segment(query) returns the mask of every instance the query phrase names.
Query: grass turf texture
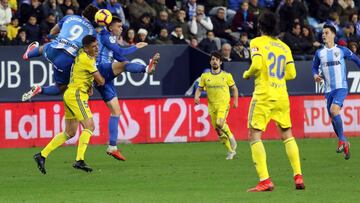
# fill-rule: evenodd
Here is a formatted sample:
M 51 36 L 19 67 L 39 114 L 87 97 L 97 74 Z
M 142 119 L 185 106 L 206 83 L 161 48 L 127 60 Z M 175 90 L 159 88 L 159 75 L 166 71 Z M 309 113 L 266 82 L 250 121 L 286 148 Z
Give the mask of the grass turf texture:
M 360 195 L 360 158 L 360 138 L 351 138 L 352 156 L 349 161 L 344 160 L 342 155 L 334 153 L 337 143 L 336 139 L 312 139 L 298 140 L 301 156 L 306 187 L 306 191 L 295 191 L 290 165 L 286 156 L 284 146 L 281 141 L 264 141 L 267 152 L 269 170 L 276 189 L 270 193 L 246 193 L 248 188 L 256 185 L 258 179 L 251 159 L 250 148 L 247 142 L 239 142 L 237 159 L 226 162 L 224 148 L 220 143 L 154 144 L 122 145 L 122 149 L 128 160 L 124 162 L 120 162 L 105 154 L 105 146 L 90 146 L 86 155 L 88 164 L 93 167 L 94 171 L 89 173 L 73 169 L 72 166 L 76 151 L 75 147 L 62 147 L 51 154 L 46 162 L 47 174 L 43 175 L 39 172 L 32 157 L 34 153 L 38 152 L 40 148 L 18 149 L 0 149 L 0 202 L 131 202 L 306 202 L 358 202 Z

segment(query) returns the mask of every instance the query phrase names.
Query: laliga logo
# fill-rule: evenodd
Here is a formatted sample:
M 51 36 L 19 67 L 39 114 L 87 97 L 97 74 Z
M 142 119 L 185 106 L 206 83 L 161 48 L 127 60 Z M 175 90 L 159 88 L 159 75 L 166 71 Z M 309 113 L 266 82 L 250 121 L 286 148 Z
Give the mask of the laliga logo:
M 119 130 L 118 139 L 122 141 L 126 141 L 131 139 L 137 136 L 140 130 L 140 127 L 137 121 L 132 118 L 128 109 L 128 108 L 125 103 L 123 103 L 122 108 L 123 110 L 121 115 L 119 119 L 120 119 L 120 124 L 118 127 Z

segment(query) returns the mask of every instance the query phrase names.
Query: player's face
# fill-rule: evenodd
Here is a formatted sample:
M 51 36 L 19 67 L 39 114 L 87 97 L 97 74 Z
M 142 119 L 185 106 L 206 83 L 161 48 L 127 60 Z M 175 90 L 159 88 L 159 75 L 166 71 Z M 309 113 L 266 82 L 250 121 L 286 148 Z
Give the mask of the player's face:
M 324 30 L 323 28 L 322 38 L 324 43 L 334 42 L 335 36 L 336 35 L 332 32 L 331 31 L 329 28 L 325 28 Z
M 95 58 L 96 56 L 97 58 L 98 52 L 98 44 L 96 40 L 95 42 L 93 42 L 89 45 L 84 48 L 85 52 L 90 56 Z
M 123 28 L 122 30 L 122 23 L 115 23 L 111 25 L 110 28 L 112 34 L 116 36 L 120 36 L 122 32 Z
M 215 70 L 219 69 L 222 63 L 220 59 L 214 56 L 212 56 L 211 59 L 210 63 L 212 68 L 213 69 Z

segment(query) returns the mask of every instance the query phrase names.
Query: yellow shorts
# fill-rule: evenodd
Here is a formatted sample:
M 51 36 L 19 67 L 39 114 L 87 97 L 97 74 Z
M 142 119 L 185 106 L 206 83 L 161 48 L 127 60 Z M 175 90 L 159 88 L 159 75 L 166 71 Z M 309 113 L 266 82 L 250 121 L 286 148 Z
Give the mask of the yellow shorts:
M 284 128 L 289 128 L 292 126 L 290 116 L 290 106 L 289 99 L 287 98 L 275 101 L 261 100 L 256 99 L 252 98 L 248 115 L 248 128 L 259 129 L 257 130 L 265 131 L 268 123 L 271 119 L 275 121 L 279 127 Z
M 229 104 L 221 104 L 215 105 L 217 104 L 210 105 L 210 103 L 208 107 L 210 118 L 211 116 L 211 122 L 212 126 L 216 129 L 216 121 L 219 119 L 223 119 L 225 122 L 229 111 Z
M 89 97 L 87 93 L 80 91 L 78 89 L 70 88 L 69 88 L 65 91 L 64 96 L 65 117 L 65 119 L 72 119 L 76 118 L 77 120 L 81 121 L 85 119 L 92 118 L 92 114 L 90 109 L 88 105 L 88 101 Z

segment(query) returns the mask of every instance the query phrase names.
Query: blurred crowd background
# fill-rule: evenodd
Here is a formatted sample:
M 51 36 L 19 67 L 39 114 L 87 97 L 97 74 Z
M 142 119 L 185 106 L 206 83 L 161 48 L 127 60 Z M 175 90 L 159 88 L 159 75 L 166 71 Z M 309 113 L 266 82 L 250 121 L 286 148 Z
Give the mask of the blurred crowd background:
M 30 42 L 37 41 L 44 43 L 49 41 L 48 35 L 51 28 L 65 15 L 81 15 L 81 11 L 90 3 L 101 9 L 108 9 L 114 15 L 122 19 L 124 29 L 123 35 L 119 37 L 118 43 L 123 46 L 128 46 L 143 41 L 152 44 L 188 44 L 207 53 L 217 50 L 221 51 L 227 61 L 245 61 L 250 59 L 249 41 L 260 34 L 257 25 L 257 19 L 262 12 L 269 10 L 276 13 L 279 20 L 278 35 L 292 50 L 295 60 L 311 60 L 317 48 L 321 46 L 322 41 L 321 34 L 322 26 L 326 23 L 333 24 L 337 30 L 336 43 L 341 46 L 346 46 L 355 53 L 359 54 L 360 29 L 359 12 L 360 0 L 248 0 L 43 0 L 0 0 L 0 46 L 13 45 L 26 45 Z

